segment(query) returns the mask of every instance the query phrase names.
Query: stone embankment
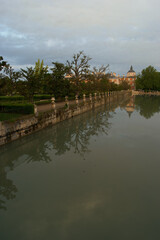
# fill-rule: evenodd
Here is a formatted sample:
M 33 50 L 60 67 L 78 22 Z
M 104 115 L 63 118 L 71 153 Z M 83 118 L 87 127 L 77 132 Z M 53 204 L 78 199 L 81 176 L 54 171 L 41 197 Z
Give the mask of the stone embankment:
M 49 126 L 73 117 L 95 108 L 102 105 L 107 104 L 107 106 L 114 105 L 114 103 L 120 102 L 127 97 L 132 96 L 132 91 L 118 91 L 114 92 L 108 92 L 104 94 L 95 94 L 93 98 L 90 94 L 90 97 L 86 99 L 84 94 L 83 100 L 79 100 L 77 95 L 75 101 L 68 101 L 68 99 L 66 96 L 65 102 L 56 105 L 55 100 L 56 99 L 52 99 L 52 108 L 48 111 L 44 111 L 46 107 L 41 107 L 41 109 L 35 106 L 35 114 L 33 115 L 26 116 L 16 120 L 15 122 L 3 121 L 5 122 L 0 122 L 0 145 L 3 145 L 7 143 L 15 140 L 22 137 Z
M 147 91 L 149 92 L 141 91 L 132 91 L 132 95 L 148 95 L 152 96 L 150 95 L 156 96 L 160 96 L 160 91 Z

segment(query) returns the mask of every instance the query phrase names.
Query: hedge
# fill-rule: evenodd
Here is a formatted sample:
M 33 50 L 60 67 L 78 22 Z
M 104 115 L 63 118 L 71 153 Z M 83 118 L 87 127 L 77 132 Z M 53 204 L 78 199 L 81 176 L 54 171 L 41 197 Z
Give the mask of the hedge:
M 51 102 L 51 100 L 48 100 L 44 101 L 36 101 L 35 104 L 37 105 L 41 105 L 50 104 Z
M 5 102 L 12 101 L 24 101 L 25 100 L 24 96 L 14 95 L 16 96 L 0 96 L 0 102 L 3 101 L 7 101 Z
M 3 113 L 12 113 L 27 114 L 33 114 L 34 112 L 34 106 L 33 104 L 25 103 L 3 103 L 1 104 L 0 102 L 0 112 Z
M 46 95 L 34 95 L 34 100 L 37 101 L 45 99 L 50 99 L 54 96 L 53 95 L 49 95 L 45 94 Z
M 5 102 L 12 101 L 24 101 L 26 98 L 23 96 L 17 95 L 13 95 L 15 96 L 0 96 L 0 101 L 7 101 Z M 34 101 L 37 101 L 45 99 L 50 99 L 54 96 L 52 95 L 45 94 L 44 96 L 44 94 L 42 95 L 34 95 Z

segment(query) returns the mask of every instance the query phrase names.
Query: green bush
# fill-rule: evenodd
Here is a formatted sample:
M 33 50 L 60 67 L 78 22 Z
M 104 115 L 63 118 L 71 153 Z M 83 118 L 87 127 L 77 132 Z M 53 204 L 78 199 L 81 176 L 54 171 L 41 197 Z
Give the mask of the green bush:
M 3 101 L 7 102 L 14 101 L 24 101 L 25 100 L 24 96 L 14 95 L 16 96 L 0 96 L 0 102 Z
M 25 103 L 0 103 L 0 112 L 3 113 L 13 113 L 28 114 L 33 114 L 34 112 L 34 106 L 33 104 Z
M 51 100 L 47 100 L 43 101 L 36 101 L 35 104 L 37 105 L 41 105 L 50 104 L 51 102 Z
M 34 95 L 34 101 L 37 101 L 45 99 L 50 99 L 54 96 L 52 95 Z

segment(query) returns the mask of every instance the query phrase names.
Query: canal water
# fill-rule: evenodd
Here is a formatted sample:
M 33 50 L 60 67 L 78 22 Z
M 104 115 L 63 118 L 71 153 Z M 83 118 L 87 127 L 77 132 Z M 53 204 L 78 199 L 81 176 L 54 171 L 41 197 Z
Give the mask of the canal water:
M 98 240 L 144 240 L 160 240 L 160 97 L 136 96 L 115 105 L 109 105 L 101 107 L 78 116 L 11 143 L 0 148 L 0 240 L 6 240 L 14 239 L 19 240 Z

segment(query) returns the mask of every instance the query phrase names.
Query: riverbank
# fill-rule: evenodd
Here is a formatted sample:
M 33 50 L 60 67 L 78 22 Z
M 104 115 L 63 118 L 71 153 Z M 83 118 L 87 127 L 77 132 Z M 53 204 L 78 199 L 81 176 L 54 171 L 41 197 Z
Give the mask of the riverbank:
M 8 143 L 17 139 L 33 133 L 46 127 L 60 122 L 78 115 L 95 108 L 102 105 L 106 104 L 109 105 L 113 105 L 118 102 L 119 102 L 132 95 L 132 91 L 116 91 L 109 94 L 108 93 L 89 98 L 79 102 L 78 100 L 73 104 L 72 105 L 64 103 L 62 108 L 57 109 L 55 108 L 49 111 L 37 113 L 36 111 L 34 115 L 29 115 L 19 119 L 13 122 L 6 121 L 0 122 L 0 145 L 3 145 Z
M 158 91 L 147 91 L 149 92 L 141 91 L 132 91 L 132 95 L 136 95 L 134 96 L 139 95 L 149 95 L 156 96 L 160 96 L 160 92 Z

